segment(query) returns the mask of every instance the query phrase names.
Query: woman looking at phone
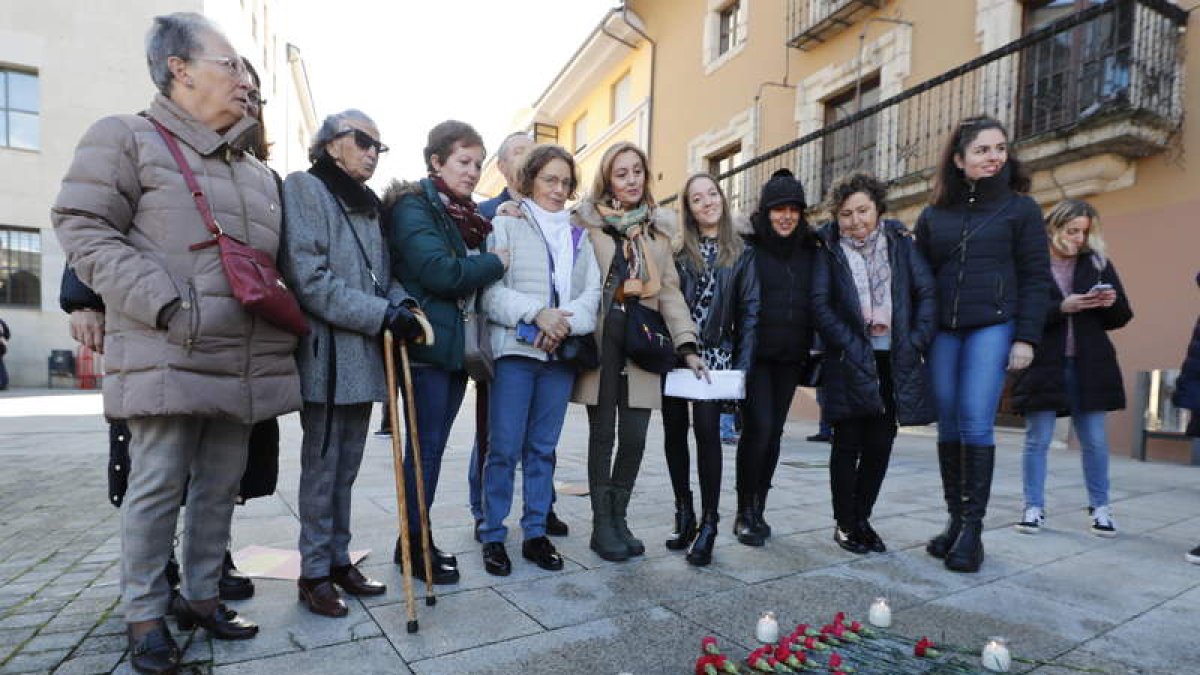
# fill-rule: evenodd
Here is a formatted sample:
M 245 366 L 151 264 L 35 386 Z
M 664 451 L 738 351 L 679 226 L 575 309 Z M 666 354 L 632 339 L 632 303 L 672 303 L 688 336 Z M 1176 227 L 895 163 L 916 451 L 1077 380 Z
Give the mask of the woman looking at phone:
M 1054 279 L 1042 339 L 1031 366 L 1017 377 L 1013 387 L 1013 409 L 1025 415 L 1027 432 L 1023 461 L 1025 512 L 1016 529 L 1027 534 L 1037 534 L 1045 520 L 1044 488 L 1048 450 L 1057 417 L 1069 415 L 1080 442 L 1083 471 L 1088 495 L 1092 534 L 1103 537 L 1114 537 L 1117 529 L 1109 507 L 1108 446 L 1105 428 L 1106 412 L 1125 408 L 1124 388 L 1115 350 L 1106 332 L 1124 327 L 1133 315 L 1113 263 L 1107 258 L 1098 213 L 1089 203 L 1069 198 L 1056 205 L 1045 218 L 1050 245 L 1051 269 Z

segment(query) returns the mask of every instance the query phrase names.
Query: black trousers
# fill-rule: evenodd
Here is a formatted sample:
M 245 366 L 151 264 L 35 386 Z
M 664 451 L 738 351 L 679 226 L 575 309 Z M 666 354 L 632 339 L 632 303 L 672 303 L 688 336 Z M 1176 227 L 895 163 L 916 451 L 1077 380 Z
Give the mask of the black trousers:
M 684 399 L 664 396 L 662 411 L 664 430 L 664 448 L 668 470 L 676 499 L 684 499 L 689 493 L 689 478 L 690 460 L 687 436 L 689 426 L 689 403 L 691 410 L 690 424 L 695 436 L 702 510 L 715 512 L 718 508 L 722 473 L 722 449 L 720 437 L 720 419 L 722 403 L 712 401 L 691 401 Z
M 869 519 L 887 470 L 896 433 L 895 404 L 890 352 L 877 350 L 874 354 L 885 411 L 879 415 L 847 419 L 834 422 L 830 466 L 832 501 L 835 519 L 839 527 L 848 531 L 858 522 Z
M 744 426 L 737 450 L 736 466 L 737 470 L 736 486 L 739 493 L 755 493 L 769 489 L 780 454 L 780 442 L 783 429 L 801 374 L 801 364 L 770 361 L 755 361 L 747 376 L 746 400 L 743 406 L 743 418 Z
M 604 343 L 601 353 L 600 378 L 597 404 L 587 406 L 589 425 L 588 458 L 588 478 L 591 489 L 608 485 L 628 490 L 633 489 L 644 453 L 646 434 L 652 410 L 645 408 L 634 408 L 628 405 L 628 379 L 624 373 L 626 364 L 623 340 L 626 316 L 623 311 L 612 309 L 605 318 Z

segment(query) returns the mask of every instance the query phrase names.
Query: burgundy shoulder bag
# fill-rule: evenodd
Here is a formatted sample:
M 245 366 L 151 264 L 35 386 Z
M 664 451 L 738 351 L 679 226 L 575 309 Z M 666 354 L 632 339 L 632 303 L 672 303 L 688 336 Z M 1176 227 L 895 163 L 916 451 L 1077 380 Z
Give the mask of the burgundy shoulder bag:
M 162 137 L 179 168 L 205 224 L 212 236 L 209 240 L 192 245 L 189 249 L 195 251 L 214 245 L 218 246 L 220 258 L 233 295 L 247 311 L 260 317 L 278 327 L 299 336 L 307 335 L 310 327 L 298 302 L 285 283 L 271 256 L 228 234 L 218 224 L 200 187 L 173 134 L 155 119 L 148 118 Z

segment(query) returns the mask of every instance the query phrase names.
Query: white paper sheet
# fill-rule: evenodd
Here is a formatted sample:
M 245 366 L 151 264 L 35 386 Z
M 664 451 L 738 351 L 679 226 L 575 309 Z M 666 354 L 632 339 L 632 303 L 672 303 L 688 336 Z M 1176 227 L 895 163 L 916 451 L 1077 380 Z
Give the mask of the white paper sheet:
M 669 396 L 694 400 L 742 400 L 745 396 L 745 373 L 739 370 L 721 370 L 709 371 L 710 382 L 706 382 L 703 378 L 698 379 L 690 369 L 674 369 L 666 375 L 664 393 Z

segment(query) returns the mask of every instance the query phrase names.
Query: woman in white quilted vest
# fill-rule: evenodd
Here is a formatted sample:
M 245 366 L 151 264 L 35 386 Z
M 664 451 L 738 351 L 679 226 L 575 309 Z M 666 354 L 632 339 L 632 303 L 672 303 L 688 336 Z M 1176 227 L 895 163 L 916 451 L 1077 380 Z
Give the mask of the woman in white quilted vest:
M 146 38 L 146 60 L 158 94 L 140 115 L 116 115 L 99 120 L 83 134 L 52 211 L 52 220 L 70 266 L 103 299 L 106 310 L 104 405 L 108 418 L 129 421 L 131 469 L 122 514 L 121 589 L 132 667 L 143 674 L 177 671 L 180 653 L 164 621 L 170 596 L 164 568 L 172 549 L 179 507 L 187 486 L 181 597 L 173 609 L 181 630 L 201 626 L 216 639 L 251 639 L 259 627 L 218 603 L 218 585 L 252 424 L 300 408 L 300 386 L 294 357 L 297 337 L 247 312 L 233 295 L 216 245 L 193 249 L 193 245 L 212 239 L 166 139 L 173 138 L 222 230 L 273 257 L 279 252 L 282 209 L 276 181 L 268 168 L 244 150 L 258 122 L 247 114 L 251 84 L 241 59 L 222 32 L 200 14 L 182 13 L 156 17 Z
M 558 145 L 539 145 L 529 151 L 517 177 L 516 191 L 528 197 L 519 202 L 521 217 L 499 216 L 494 221 L 487 248 L 508 248 L 512 259 L 502 279 L 486 289 L 481 302 L 489 320 L 491 340 L 496 360 L 489 409 L 489 451 L 483 471 L 484 522 L 480 530 L 484 567 L 491 575 L 508 576 L 512 567 L 504 546 L 507 532 L 504 522 L 511 508 L 516 464 L 521 461 L 524 498 L 522 556 L 545 570 L 561 570 L 564 562 L 546 535 L 546 520 L 552 499 L 554 455 L 581 358 L 596 354 L 593 338 L 600 296 L 600 272 L 591 244 L 583 229 L 572 225 L 565 203 L 574 196 L 578 182 L 574 159 Z

